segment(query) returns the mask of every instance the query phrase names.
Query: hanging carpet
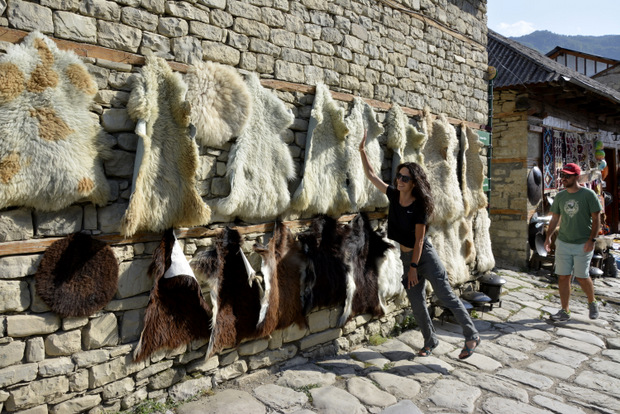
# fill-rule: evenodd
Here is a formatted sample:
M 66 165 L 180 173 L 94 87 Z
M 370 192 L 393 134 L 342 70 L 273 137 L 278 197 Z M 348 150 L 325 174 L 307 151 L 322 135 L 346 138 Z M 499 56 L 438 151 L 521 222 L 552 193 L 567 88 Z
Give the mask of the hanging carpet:
M 543 177 L 545 188 L 546 189 L 556 188 L 557 186 L 556 182 L 554 158 L 554 148 L 553 141 L 554 143 L 553 130 L 543 127 L 542 137 L 543 153 Z
M 103 206 L 109 198 L 109 187 L 101 161 L 110 156 L 109 145 L 95 115 L 88 110 L 97 91 L 96 84 L 81 61 L 75 53 L 58 49 L 54 42 L 36 30 L 26 36 L 21 44 L 10 46 L 7 52 L 0 59 L 0 208 L 15 206 L 29 207 L 42 211 L 58 211 L 78 201 L 88 201 Z

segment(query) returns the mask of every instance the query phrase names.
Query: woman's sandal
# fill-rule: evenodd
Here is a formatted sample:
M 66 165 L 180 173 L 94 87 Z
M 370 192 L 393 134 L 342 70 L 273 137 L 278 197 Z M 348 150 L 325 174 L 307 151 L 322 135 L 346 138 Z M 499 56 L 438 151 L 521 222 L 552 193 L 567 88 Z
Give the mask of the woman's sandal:
M 427 357 L 431 355 L 433 350 L 437 347 L 436 346 L 432 347 L 428 347 L 426 346 L 419 350 L 418 355 L 418 356 L 423 357 Z
M 471 348 L 468 347 L 466 343 L 470 341 L 466 341 L 464 347 L 459 355 L 459 359 L 463 360 L 464 359 L 469 358 L 474 352 L 480 343 L 480 337 L 479 337 L 475 339 L 475 345 Z

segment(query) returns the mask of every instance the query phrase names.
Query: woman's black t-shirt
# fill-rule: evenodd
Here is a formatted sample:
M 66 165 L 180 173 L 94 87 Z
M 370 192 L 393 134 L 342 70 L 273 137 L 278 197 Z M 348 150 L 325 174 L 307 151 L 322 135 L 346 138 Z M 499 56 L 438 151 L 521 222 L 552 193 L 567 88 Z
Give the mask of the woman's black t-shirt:
M 427 224 L 427 220 L 426 213 L 421 202 L 417 200 L 407 206 L 401 206 L 399 202 L 400 193 L 392 184 L 386 189 L 386 194 L 389 200 L 388 229 L 388 238 L 397 242 L 406 247 L 413 248 L 415 244 L 415 224 Z

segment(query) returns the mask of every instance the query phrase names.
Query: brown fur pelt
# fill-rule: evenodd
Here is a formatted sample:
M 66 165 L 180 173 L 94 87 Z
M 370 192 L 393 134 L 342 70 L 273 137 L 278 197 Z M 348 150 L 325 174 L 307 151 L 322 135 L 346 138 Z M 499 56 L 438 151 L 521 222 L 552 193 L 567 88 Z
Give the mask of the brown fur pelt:
M 278 221 L 275 225 L 273 235 L 267 246 L 255 244 L 254 249 L 262 258 L 261 272 L 265 280 L 265 295 L 269 302 L 262 303 L 259 327 L 262 336 L 267 336 L 277 329 L 282 329 L 296 323 L 300 328 L 305 328 L 307 324 L 302 309 L 300 293 L 301 281 L 305 274 L 308 263 L 305 255 L 302 251 L 300 242 L 296 241 L 292 233 L 282 222 Z
M 35 286 L 37 294 L 53 311 L 64 317 L 81 317 L 88 316 L 103 308 L 113 297 L 117 289 L 119 267 L 117 260 L 111 248 L 104 242 L 94 239 L 88 234 L 76 233 L 55 242 L 46 250 L 35 274 Z
M 127 107 L 130 116 L 134 121 L 145 121 L 145 130 L 137 128 L 136 132 L 142 140 L 144 150 L 137 175 L 134 179 L 134 187 L 127 210 L 121 222 L 121 233 L 128 237 L 141 230 L 159 232 L 171 227 L 184 227 L 208 224 L 210 217 L 210 209 L 199 196 L 195 184 L 198 165 L 198 150 L 190 135 L 190 104 L 183 99 L 188 88 L 178 74 L 173 72 L 165 60 L 151 56 L 146 58 L 146 63 L 140 74 L 133 75 L 132 88 Z
M 307 231 L 299 234 L 298 238 L 301 243 L 309 261 L 306 277 L 302 280 L 301 288 L 303 312 L 307 314 L 315 307 L 341 306 L 345 301 L 346 297 L 348 266 L 345 261 L 345 254 L 343 244 L 351 228 L 338 223 L 335 219 L 325 215 L 321 215 L 313 220 L 311 228 Z
M 212 312 L 202 295 L 199 284 L 193 274 L 189 275 L 180 274 L 173 277 L 164 277 L 166 270 L 170 268 L 172 251 L 176 242 L 172 228 L 165 232 L 163 237 L 153 254 L 153 259 L 148 270 L 148 274 L 154 281 L 154 286 L 151 292 L 144 319 L 144 327 L 138 344 L 134 352 L 134 360 L 139 361 L 145 359 L 154 352 L 162 348 L 173 349 L 197 339 L 209 338 L 211 331 L 209 324 Z
M 340 326 L 344 325 L 352 316 L 367 313 L 377 316 L 383 315 L 383 310 L 381 306 L 379 295 L 379 261 L 385 258 L 386 252 L 394 246 L 372 229 L 370 222 L 365 214 L 358 214 L 350 224 L 350 230 L 344 245 L 346 261 L 349 266 L 349 273 L 347 279 L 347 295 L 343 313 L 339 321 Z
M 260 307 L 261 290 L 257 283 L 248 275 L 242 255 L 241 248 L 242 239 L 238 231 L 226 227 L 218 236 L 216 240 L 216 251 L 201 252 L 192 260 L 191 264 L 195 272 L 202 274 L 210 286 L 213 306 L 212 331 L 207 352 L 207 357 L 224 349 L 237 346 L 243 339 L 253 339 L 261 336 L 261 331 L 257 329 Z

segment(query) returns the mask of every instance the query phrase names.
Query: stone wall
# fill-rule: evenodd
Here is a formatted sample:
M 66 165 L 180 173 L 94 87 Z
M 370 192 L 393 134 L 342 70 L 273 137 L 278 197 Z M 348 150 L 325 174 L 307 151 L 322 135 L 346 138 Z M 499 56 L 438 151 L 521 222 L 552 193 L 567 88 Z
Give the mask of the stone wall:
M 387 2 L 372 0 L 252 0 L 248 1 L 214 0 L 173 1 L 155 0 L 41 0 L 37 2 L 0 0 L 0 50 L 36 29 L 53 38 L 69 40 L 62 45 L 80 54 L 100 88 L 92 108 L 113 144 L 114 158 L 104 165 L 112 191 L 111 201 L 103 207 L 77 203 L 60 212 L 44 213 L 22 208 L 0 210 L 0 405 L 3 413 L 27 409 L 32 413 L 61 413 L 117 411 L 132 407 L 146 399 L 183 398 L 228 379 L 277 364 L 294 363 L 324 353 L 333 353 L 358 345 L 376 333 L 387 335 L 396 321 L 402 319 L 402 303 L 391 304 L 391 313 L 379 320 L 360 315 L 342 328 L 335 328 L 340 309 L 317 309 L 309 316 L 310 330 L 302 332 L 293 328 L 277 332 L 270 338 L 245 343 L 238 348 L 205 360 L 206 344 L 197 342 L 180 349 L 159 352 L 145 362 L 134 364 L 131 355 L 140 333 L 151 284 L 145 273 L 160 234 L 142 234 L 126 241 L 117 236 L 111 244 L 120 264 L 119 287 L 115 299 L 97 314 L 82 318 L 62 318 L 51 312 L 35 293 L 33 275 L 49 240 L 83 230 L 99 237 L 115 234 L 129 201 L 137 137 L 126 110 L 129 76 L 140 68 L 142 55 L 150 51 L 175 63 L 177 71 L 202 58 L 231 65 L 243 72 L 258 72 L 264 80 L 284 81 L 273 87 L 280 98 L 295 112 L 295 123 L 283 134 L 301 172 L 306 134 L 313 98 L 312 86 L 321 81 L 338 93 L 344 107 L 355 94 L 371 100 L 381 122 L 390 103 L 399 103 L 413 116 L 427 105 L 433 114 L 446 113 L 456 123 L 466 121 L 475 126 L 486 122 L 486 5 L 484 1 L 399 0 Z M 230 190 L 224 176 L 229 149 L 201 148 L 198 187 L 205 200 L 226 196 Z M 181 242 L 188 257 L 213 246 L 213 237 L 185 237 Z M 253 241 L 266 241 L 268 231 L 245 232 L 244 250 L 250 252 Z M 390 152 L 386 149 L 383 178 L 389 178 Z M 250 260 L 256 268 L 258 258 L 250 253 Z M 217 228 L 227 224 L 215 222 L 211 227 Z M 296 189 L 299 178 L 289 188 Z

